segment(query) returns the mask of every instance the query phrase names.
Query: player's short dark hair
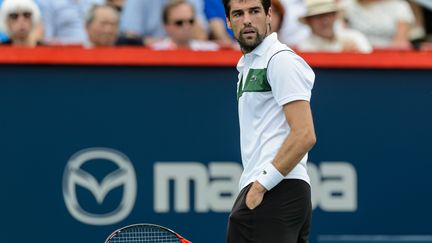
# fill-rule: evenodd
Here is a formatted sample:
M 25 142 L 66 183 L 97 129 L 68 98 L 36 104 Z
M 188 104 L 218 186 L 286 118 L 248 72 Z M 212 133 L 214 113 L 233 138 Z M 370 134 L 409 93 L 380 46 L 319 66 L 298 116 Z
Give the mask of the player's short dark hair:
M 229 19 L 230 17 L 229 12 L 230 14 L 230 4 L 231 0 L 222 0 L 225 10 L 226 17 Z M 262 5 L 266 14 L 268 14 L 269 10 L 269 9 L 271 6 L 271 0 L 261 0 Z

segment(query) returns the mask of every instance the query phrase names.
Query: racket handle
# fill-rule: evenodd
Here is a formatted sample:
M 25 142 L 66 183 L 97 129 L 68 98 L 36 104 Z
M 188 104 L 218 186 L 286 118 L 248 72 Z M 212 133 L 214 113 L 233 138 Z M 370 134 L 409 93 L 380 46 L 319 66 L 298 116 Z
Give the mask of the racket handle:
M 192 242 L 186 239 L 179 235 L 178 235 L 181 240 L 181 243 L 192 243 Z

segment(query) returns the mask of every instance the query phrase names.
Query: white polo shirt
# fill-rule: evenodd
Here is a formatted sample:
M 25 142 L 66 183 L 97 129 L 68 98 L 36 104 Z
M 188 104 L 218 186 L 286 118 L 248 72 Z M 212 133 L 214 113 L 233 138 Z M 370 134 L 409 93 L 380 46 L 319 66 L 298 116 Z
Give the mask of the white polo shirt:
M 283 105 L 296 100 L 310 100 L 315 74 L 306 62 L 285 45 L 279 42 L 276 33 L 272 33 L 264 39 L 262 43 L 250 53 L 244 55 L 239 61 L 237 67 L 239 74 L 239 81 L 237 85 L 237 92 L 240 128 L 241 148 L 242 161 L 244 169 L 239 184 L 240 189 L 255 181 L 266 165 L 272 162 L 284 141 L 290 132 L 290 128 L 286 120 L 283 109 Z M 310 183 L 306 165 L 307 159 L 307 154 L 299 163 L 285 178 L 301 179 Z

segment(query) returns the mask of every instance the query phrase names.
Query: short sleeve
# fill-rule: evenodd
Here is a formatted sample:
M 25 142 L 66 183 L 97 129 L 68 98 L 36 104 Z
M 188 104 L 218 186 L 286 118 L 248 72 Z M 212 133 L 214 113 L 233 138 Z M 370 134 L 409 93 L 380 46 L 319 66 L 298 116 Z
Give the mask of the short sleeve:
M 411 24 L 415 22 L 415 18 L 412 10 L 409 4 L 406 1 L 402 1 L 398 0 L 394 2 L 394 6 L 393 8 L 394 14 L 395 14 L 398 21 L 406 22 Z
M 311 95 L 311 90 L 312 90 L 315 78 L 315 74 L 308 64 L 300 57 L 289 50 L 276 53 L 270 60 L 268 64 L 267 73 L 268 81 L 272 89 L 273 95 L 276 101 L 280 106 L 298 100 L 310 101 Z

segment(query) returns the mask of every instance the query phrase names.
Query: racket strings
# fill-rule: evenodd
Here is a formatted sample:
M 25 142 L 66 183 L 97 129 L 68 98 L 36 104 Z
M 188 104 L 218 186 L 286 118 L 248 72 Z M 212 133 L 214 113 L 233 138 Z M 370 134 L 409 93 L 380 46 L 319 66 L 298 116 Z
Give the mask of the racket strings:
M 166 243 L 179 243 L 180 241 L 176 235 L 172 233 L 156 227 L 133 227 L 124 230 L 120 232 L 109 241 L 109 243 Z

